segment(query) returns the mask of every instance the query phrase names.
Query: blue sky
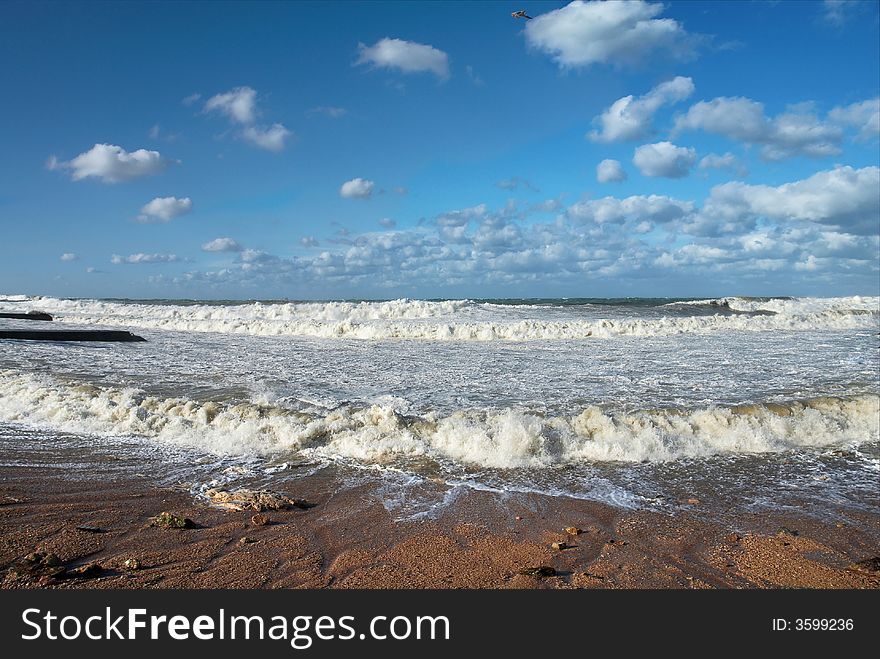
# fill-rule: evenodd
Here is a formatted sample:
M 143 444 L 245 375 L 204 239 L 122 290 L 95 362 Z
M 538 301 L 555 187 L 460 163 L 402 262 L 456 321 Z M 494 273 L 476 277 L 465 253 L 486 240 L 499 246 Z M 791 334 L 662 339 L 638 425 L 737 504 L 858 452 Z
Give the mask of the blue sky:
M 477 3 L 2 3 L 0 13 L 0 80 L 7 100 L 0 107 L 1 292 L 74 296 L 244 298 L 809 295 L 876 294 L 880 288 L 879 26 L 877 2 L 518 2 Z M 524 8 L 534 20 L 510 17 Z

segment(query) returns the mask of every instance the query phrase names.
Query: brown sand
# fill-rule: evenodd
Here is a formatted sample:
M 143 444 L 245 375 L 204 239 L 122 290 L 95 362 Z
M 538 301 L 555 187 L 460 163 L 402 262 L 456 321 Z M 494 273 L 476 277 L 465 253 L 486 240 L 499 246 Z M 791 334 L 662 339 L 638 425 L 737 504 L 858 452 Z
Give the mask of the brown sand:
M 880 580 L 876 567 L 853 568 L 852 563 L 880 555 L 880 515 L 863 515 L 848 525 L 792 513 L 767 514 L 707 515 L 699 504 L 687 513 L 631 512 L 594 502 L 536 496 L 505 506 L 491 493 L 474 492 L 456 501 L 452 511 L 433 521 L 395 522 L 374 496 L 370 486 L 344 488 L 331 478 L 309 477 L 284 486 L 284 494 L 316 504 L 313 508 L 265 511 L 270 523 L 256 526 L 251 520 L 254 511 L 232 511 L 214 507 L 180 489 L 159 488 L 140 476 L 99 483 L 71 479 L 65 472 L 8 467 L 0 468 L 0 578 L 3 588 L 676 588 L 879 588 Z M 151 518 L 165 510 L 193 519 L 197 529 L 166 529 L 150 526 Z M 24 558 L 34 552 L 54 554 L 69 574 L 57 574 L 62 568 L 44 568 Z M 524 567 L 553 566 L 557 576 L 541 577 L 519 574 Z M 102 568 L 87 576 L 71 576 L 73 568 L 94 563 Z M 574 526 L 584 532 L 569 536 L 563 529 Z M 565 542 L 571 548 L 552 550 L 553 542 Z M 124 565 L 136 559 L 136 570 Z

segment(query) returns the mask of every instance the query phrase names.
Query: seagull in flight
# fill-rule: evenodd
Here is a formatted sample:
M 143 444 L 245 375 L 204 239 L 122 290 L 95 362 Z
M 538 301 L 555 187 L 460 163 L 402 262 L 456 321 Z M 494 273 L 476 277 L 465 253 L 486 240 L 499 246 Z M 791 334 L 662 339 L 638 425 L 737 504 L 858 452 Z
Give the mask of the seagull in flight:
M 532 17 L 527 15 L 525 10 L 521 10 L 513 12 L 512 12 L 511 16 L 514 18 L 524 18 L 530 20 L 534 17 Z

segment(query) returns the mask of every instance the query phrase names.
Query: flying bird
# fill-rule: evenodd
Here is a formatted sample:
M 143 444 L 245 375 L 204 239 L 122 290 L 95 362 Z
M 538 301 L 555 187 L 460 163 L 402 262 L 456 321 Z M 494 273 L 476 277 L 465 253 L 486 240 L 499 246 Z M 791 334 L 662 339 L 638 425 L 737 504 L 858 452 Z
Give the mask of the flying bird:
M 512 12 L 511 16 L 514 18 L 524 18 L 530 20 L 532 19 L 532 17 L 528 15 L 527 15 L 525 10 L 520 10 L 518 11 Z

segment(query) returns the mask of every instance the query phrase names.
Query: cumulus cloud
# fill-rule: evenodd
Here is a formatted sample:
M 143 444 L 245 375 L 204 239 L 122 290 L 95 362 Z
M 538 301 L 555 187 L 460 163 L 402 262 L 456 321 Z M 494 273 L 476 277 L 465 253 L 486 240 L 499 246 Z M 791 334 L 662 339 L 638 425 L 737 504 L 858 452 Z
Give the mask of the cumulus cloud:
M 697 38 L 688 34 L 680 23 L 671 18 L 655 18 L 665 10 L 662 4 L 635 0 L 628 2 L 607 2 L 575 0 L 566 6 L 538 16 L 526 23 L 525 33 L 528 46 L 546 53 L 563 69 L 589 66 L 593 64 L 631 65 L 642 60 L 651 53 L 659 52 L 678 59 L 690 57 L 694 52 Z
M 146 253 L 136 253 L 128 256 L 123 256 L 115 254 L 111 256 L 111 263 L 116 264 L 149 264 L 177 262 L 181 260 L 176 254 Z
M 734 154 L 727 152 L 721 155 L 713 153 L 709 154 L 701 159 L 698 166 L 702 171 L 713 169 L 727 171 L 736 175 L 736 176 L 743 177 L 748 175 L 748 170 Z
M 565 207 L 557 199 L 555 216 L 539 221 L 534 206 L 510 201 L 495 210 L 483 204 L 442 213 L 411 228 L 350 233 L 323 248 L 286 258 L 256 250 L 244 250 L 235 262 L 214 270 L 166 277 L 187 286 L 214 287 L 219 291 L 237 290 L 314 292 L 337 297 L 367 291 L 381 297 L 428 290 L 468 292 L 509 287 L 510 295 L 539 294 L 551 285 L 557 290 L 581 291 L 584 281 L 613 289 L 623 282 L 636 283 L 641 294 L 667 294 L 669 285 L 706 279 L 721 287 L 735 287 L 751 280 L 783 289 L 822 277 L 837 283 L 848 282 L 863 289 L 876 285 L 880 239 L 878 232 L 878 167 L 857 170 L 842 167 L 778 186 L 751 186 L 736 182 L 715 187 L 702 202 L 659 195 L 640 195 L 582 200 Z
M 162 223 L 167 222 L 176 217 L 189 213 L 192 209 L 192 200 L 188 197 L 180 198 L 172 197 L 159 197 L 155 198 L 143 206 L 136 220 L 141 223 Z
M 620 182 L 627 179 L 627 174 L 623 169 L 621 164 L 618 160 L 610 159 L 605 159 L 598 164 L 596 169 L 597 181 L 601 183 L 614 182 Z
M 566 214 L 568 218 L 584 223 L 605 224 L 621 224 L 628 222 L 635 224 L 643 222 L 659 223 L 663 224 L 684 218 L 694 210 L 694 203 L 686 201 L 682 201 L 663 195 L 636 195 L 621 199 L 610 196 L 595 200 L 588 200 L 575 203 L 567 209 Z
M 765 113 L 763 104 L 745 97 L 718 97 L 709 101 L 701 101 L 695 104 L 683 115 L 676 119 L 675 131 L 700 130 L 721 135 L 730 139 L 761 146 L 762 157 L 767 160 L 776 161 L 796 156 L 820 158 L 840 154 L 843 129 L 832 121 L 822 121 L 811 109 L 811 104 L 800 104 L 775 117 L 768 117 Z M 836 115 L 839 121 L 862 118 L 867 108 L 848 107 L 852 109 L 840 109 Z M 871 116 L 866 116 L 863 123 L 869 124 Z
M 381 218 L 377 223 L 384 228 L 388 229 L 396 227 L 396 221 L 390 218 Z
M 276 123 L 268 127 L 246 126 L 242 131 L 242 138 L 246 141 L 254 145 L 267 150 L 275 152 L 279 152 L 283 150 L 286 140 L 293 134 L 280 123 Z
M 749 185 L 739 182 L 730 182 L 713 188 L 698 217 L 698 222 L 724 226 L 729 230 L 752 225 L 757 218 L 788 222 L 805 221 L 829 225 L 849 233 L 872 236 L 880 231 L 880 196 L 877 192 L 880 187 L 880 168 L 875 166 L 858 169 L 847 166 L 819 172 L 808 178 L 774 187 L 765 185 Z
M 225 116 L 232 122 L 241 126 L 240 130 L 236 133 L 239 138 L 259 148 L 275 152 L 283 151 L 286 141 L 294 134 L 282 124 L 277 122 L 267 126 L 257 125 L 256 120 L 259 113 L 257 106 L 257 93 L 253 88 L 245 86 L 235 88 L 227 92 L 215 95 L 207 100 L 204 106 L 204 112 L 216 112 Z
M 208 252 L 240 252 L 244 249 L 238 242 L 231 238 L 227 237 L 220 237 L 205 243 L 201 246 L 201 250 Z
M 220 94 L 214 95 L 206 101 L 204 108 L 206 112 L 218 112 L 226 116 L 232 121 L 242 124 L 252 124 L 256 118 L 256 92 L 252 87 L 242 86 Z
M 366 199 L 371 197 L 374 187 L 375 182 L 358 177 L 343 183 L 340 188 L 339 193 L 342 198 L 357 198 Z
M 95 144 L 91 149 L 66 162 L 59 161 L 55 156 L 51 156 L 47 163 L 47 169 L 69 171 L 72 180 L 77 181 L 92 177 L 107 183 L 115 183 L 157 174 L 167 168 L 173 161 L 164 159 L 159 152 L 144 149 L 128 152 L 120 146 L 108 144 Z
M 696 161 L 696 152 L 693 148 L 679 147 L 667 141 L 643 145 L 635 149 L 633 162 L 643 175 L 653 177 L 680 178 L 687 176 Z
M 412 73 L 429 72 L 441 79 L 449 78 L 449 59 L 447 53 L 432 46 L 399 39 L 385 37 L 369 47 L 362 43 L 358 45 L 359 55 L 355 65 L 369 65 L 374 67 L 395 70 L 407 74 Z
M 64 262 L 69 262 L 77 260 L 79 258 L 77 254 L 72 252 L 65 252 L 60 256 L 60 260 Z
M 315 237 L 311 236 L 305 236 L 300 239 L 300 245 L 308 248 L 315 247 L 319 246 L 319 241 Z
M 671 80 L 661 83 L 644 95 L 637 98 L 631 95 L 619 99 L 601 114 L 594 118 L 592 123 L 599 128 L 587 134 L 587 138 L 593 141 L 604 143 L 639 139 L 652 133 L 652 120 L 654 115 L 662 106 L 675 104 L 688 98 L 695 91 L 692 78 L 679 76 Z
M 880 134 L 880 97 L 845 106 L 833 108 L 828 114 L 829 120 L 839 125 L 854 128 L 858 131 L 856 138 L 862 141 L 877 139 Z

